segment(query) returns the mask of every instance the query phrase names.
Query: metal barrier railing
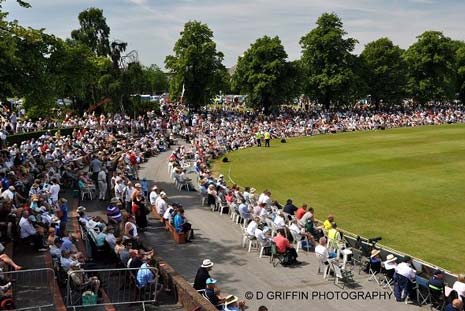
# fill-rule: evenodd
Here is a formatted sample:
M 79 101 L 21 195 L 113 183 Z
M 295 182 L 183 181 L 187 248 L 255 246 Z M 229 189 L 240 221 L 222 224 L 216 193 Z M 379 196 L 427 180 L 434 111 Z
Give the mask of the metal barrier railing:
M 66 306 L 74 310 L 91 306 L 101 306 L 110 305 L 115 306 L 133 304 L 140 304 L 145 311 L 146 305 L 157 301 L 157 294 L 162 289 L 158 281 L 158 270 L 152 266 L 147 268 L 102 269 L 86 270 L 71 270 L 68 274 L 66 293 Z M 139 283 L 142 278 L 148 282 L 142 281 L 144 284 Z
M 42 269 L 35 269 L 12 271 L 4 272 L 0 272 L 0 278 L 4 284 L 11 283 L 11 298 L 13 301 L 15 308 L 14 310 L 54 310 L 55 275 L 53 269 L 44 268 Z

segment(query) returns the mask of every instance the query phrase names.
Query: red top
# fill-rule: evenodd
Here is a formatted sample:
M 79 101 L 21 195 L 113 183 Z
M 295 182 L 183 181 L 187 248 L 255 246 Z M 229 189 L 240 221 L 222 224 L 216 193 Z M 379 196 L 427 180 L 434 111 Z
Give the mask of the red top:
M 298 220 L 300 220 L 303 216 L 305 213 L 306 212 L 304 208 L 300 207 L 296 212 L 296 215 L 295 215 Z
M 276 245 L 277 251 L 280 253 L 285 253 L 288 247 L 289 248 L 290 248 L 290 244 L 287 238 L 283 236 L 279 235 L 278 235 L 273 239 Z

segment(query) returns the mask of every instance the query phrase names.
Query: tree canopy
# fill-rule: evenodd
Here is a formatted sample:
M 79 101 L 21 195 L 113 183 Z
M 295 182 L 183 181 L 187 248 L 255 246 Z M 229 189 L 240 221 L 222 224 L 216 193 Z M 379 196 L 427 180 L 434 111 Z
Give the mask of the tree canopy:
M 304 75 L 307 77 L 304 83 L 304 92 L 309 98 L 314 99 L 328 108 L 331 104 L 335 105 L 350 98 L 357 90 L 355 87 L 359 78 L 355 70 L 356 61 L 355 56 L 350 53 L 354 50 L 357 40 L 353 38 L 345 38 L 346 33 L 341 20 L 335 13 L 325 13 L 317 19 L 317 27 L 301 38 L 300 43 L 302 50 L 301 64 Z
M 367 87 L 367 91 L 371 96 L 372 100 L 377 104 L 381 101 L 388 103 L 398 103 L 405 98 L 406 72 L 406 64 L 402 57 L 403 53 L 402 49 L 392 43 L 390 39 L 384 37 L 367 44 L 360 57 L 365 70 L 365 83 Z
M 189 21 L 184 26 L 179 38 L 175 44 L 173 50 L 174 54 L 166 57 L 165 66 L 170 72 L 171 77 L 170 82 L 170 92 L 172 96 L 175 95 L 180 96 L 184 87 L 184 102 L 194 109 L 198 109 L 202 106 L 207 104 L 207 100 L 219 91 L 216 79 L 226 70 L 222 63 L 224 54 L 216 50 L 216 44 L 213 40 L 213 33 L 207 25 L 197 21 Z
M 441 32 L 435 31 L 427 31 L 417 37 L 419 39 L 403 54 L 408 67 L 408 79 L 407 86 L 410 96 L 419 102 L 451 100 L 455 98 L 456 86 L 455 55 L 452 40 L 444 36 Z
M 278 36 L 272 37 L 265 36 L 256 40 L 244 54 L 242 57 L 239 57 L 236 70 L 232 78 L 232 85 L 234 89 L 243 94 L 247 94 L 249 102 L 256 108 L 263 109 L 268 112 L 274 107 L 287 101 L 297 94 L 295 89 L 294 78 L 297 70 L 292 64 L 287 61 L 287 54 Z

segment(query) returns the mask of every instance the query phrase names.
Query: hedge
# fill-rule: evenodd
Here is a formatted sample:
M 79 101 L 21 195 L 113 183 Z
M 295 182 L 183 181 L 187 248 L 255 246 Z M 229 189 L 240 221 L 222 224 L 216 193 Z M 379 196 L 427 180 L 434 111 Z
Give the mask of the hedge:
M 21 143 L 22 141 L 29 140 L 33 138 L 36 139 L 50 131 L 53 135 L 58 131 L 60 131 L 60 134 L 63 136 L 71 135 L 75 127 L 70 127 L 72 128 L 64 128 L 48 129 L 39 131 L 22 133 L 13 135 L 7 136 L 6 143 L 7 145 L 11 145 L 15 143 Z

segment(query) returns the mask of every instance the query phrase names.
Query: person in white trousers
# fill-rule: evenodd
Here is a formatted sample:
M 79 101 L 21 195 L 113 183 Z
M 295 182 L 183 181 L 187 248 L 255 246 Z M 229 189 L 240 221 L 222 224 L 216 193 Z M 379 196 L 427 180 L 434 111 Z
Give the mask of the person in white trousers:
M 105 170 L 102 169 L 98 174 L 98 178 L 99 196 L 99 200 L 105 200 L 105 198 L 107 190 L 107 175 L 105 171 Z

